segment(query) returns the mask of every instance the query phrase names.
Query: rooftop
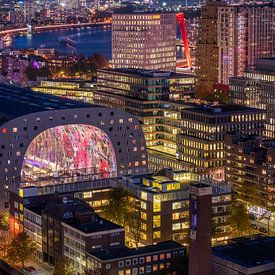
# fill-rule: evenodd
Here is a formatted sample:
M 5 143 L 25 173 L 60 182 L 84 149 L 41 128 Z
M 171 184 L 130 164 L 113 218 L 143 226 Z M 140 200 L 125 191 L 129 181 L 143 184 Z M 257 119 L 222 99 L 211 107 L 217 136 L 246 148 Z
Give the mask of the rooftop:
M 67 109 L 76 108 L 84 108 L 93 107 L 93 105 L 86 103 L 58 97 L 55 96 L 37 92 L 34 92 L 29 89 L 25 88 L 21 88 L 14 86 L 4 84 L 0 84 L 0 125 L 8 121 L 16 118 L 21 116 L 37 112 L 53 110 Z
M 119 73 L 123 74 L 136 76 L 144 78 L 165 78 L 163 79 L 172 78 L 194 78 L 194 76 L 190 74 L 183 74 L 166 71 L 152 70 L 141 69 L 129 68 L 116 68 L 112 69 L 102 69 L 98 71 L 105 71 L 110 72 Z
M 183 112 L 190 112 L 213 116 L 218 116 L 226 114 L 236 113 L 252 113 L 259 112 L 263 113 L 266 111 L 258 109 L 239 105 L 228 104 L 226 105 L 199 105 L 196 107 L 183 109 Z
M 97 216 L 93 222 L 83 224 L 79 224 L 79 222 L 75 221 L 74 222 L 64 221 L 63 222 L 72 227 L 86 234 L 92 233 L 105 231 L 112 230 L 122 229 L 124 228 L 111 222 L 105 219 L 98 216 Z
M 95 257 L 103 261 L 116 259 L 121 258 L 134 256 L 146 254 L 150 254 L 158 252 L 170 250 L 177 249 L 177 250 L 181 248 L 184 249 L 184 246 L 176 242 L 172 241 L 164 241 L 154 245 L 144 246 L 146 247 L 133 248 L 131 249 L 127 247 L 114 249 L 107 250 L 103 250 L 95 252 L 90 253 L 90 255 Z
M 216 256 L 246 268 L 250 268 L 256 266 L 267 264 L 275 262 L 275 237 L 270 237 L 257 235 L 252 237 L 246 237 L 235 239 L 227 245 L 214 247 L 213 250 L 213 254 Z

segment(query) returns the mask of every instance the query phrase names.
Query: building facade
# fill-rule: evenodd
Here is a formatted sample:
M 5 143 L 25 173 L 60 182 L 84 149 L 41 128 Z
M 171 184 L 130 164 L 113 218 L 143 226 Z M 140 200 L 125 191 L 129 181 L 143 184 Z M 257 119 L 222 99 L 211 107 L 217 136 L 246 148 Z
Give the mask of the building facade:
M 213 269 L 213 275 L 225 274 L 228 275 L 246 275 L 250 274 L 257 275 L 270 275 L 274 274 L 275 267 L 274 254 L 275 237 L 255 236 L 251 237 L 245 237 L 236 239 L 232 239 L 229 244 L 222 246 L 214 247 L 212 251 L 213 253 L 212 261 Z
M 137 13 L 123 14 L 117 13 L 112 15 L 112 63 L 114 68 L 136 68 L 154 70 L 176 71 L 176 15 L 173 13 Z
M 1 136 L 0 140 L 1 148 L 0 156 L 1 160 L 1 211 L 8 207 L 9 191 L 19 194 L 21 188 L 32 186 L 45 186 L 58 183 L 58 181 L 67 178 L 65 182 L 70 183 L 84 180 L 85 176 L 95 179 L 113 177 L 127 173 L 131 174 L 147 172 L 147 157 L 145 139 L 140 124 L 136 118 L 122 111 L 94 106 L 87 103 L 73 101 L 31 91 L 7 85 L 1 85 L 0 89 L 1 99 Z
M 146 174 L 134 176 L 124 176 L 121 178 L 111 180 L 111 185 L 99 190 L 89 190 L 77 192 L 76 197 L 86 201 L 100 213 L 103 206 L 108 203 L 109 195 L 112 189 L 117 186 L 121 186 L 129 191 L 130 197 L 134 200 L 136 209 L 140 216 L 141 222 L 139 229 L 140 233 L 138 237 L 134 236 L 126 230 L 126 237 L 128 242 L 135 246 L 138 238 L 139 246 L 140 245 L 150 245 L 159 242 L 173 240 L 185 244 L 187 243 L 189 227 L 189 188 L 191 183 L 197 180 L 197 175 L 189 172 L 169 169 L 165 169 L 153 174 Z M 209 183 L 213 191 L 212 204 L 212 218 L 215 225 L 215 233 L 212 239 L 213 243 L 222 242 L 228 239 L 231 233 L 231 229 L 229 221 L 231 198 L 231 185 L 224 183 L 211 181 Z
M 274 141 L 262 141 L 260 136 L 247 135 L 234 133 L 225 135 L 225 157 L 226 161 L 225 166 L 225 177 L 228 182 L 232 184 L 232 188 L 239 196 L 241 200 L 245 201 L 249 204 L 250 212 L 256 212 L 254 214 L 259 217 L 262 214 L 268 210 L 273 213 L 271 218 L 274 223 L 275 195 L 274 189 L 275 167 L 275 146 Z
M 223 1 L 215 0 L 209 0 L 206 4 L 202 6 L 201 13 L 201 17 L 199 21 L 199 29 L 198 42 L 196 50 L 196 63 L 197 67 L 196 71 L 197 79 L 196 88 L 196 92 L 197 96 L 201 98 L 205 98 L 212 90 L 214 84 L 218 83 L 219 68 L 218 64 L 219 64 L 218 32 L 218 11 L 219 7 L 225 5 Z
M 228 105 L 206 106 L 201 105 L 196 107 L 182 110 L 182 133 L 177 136 L 177 157 L 182 161 L 193 164 L 196 168 L 196 172 L 208 175 L 217 180 L 224 180 L 224 149 L 224 135 L 228 132 L 237 131 L 254 134 L 261 134 L 264 129 L 265 117 L 265 113 L 263 110 L 235 105 Z
M 229 101 L 235 104 L 262 109 L 266 111 L 266 122 L 265 126 L 264 137 L 268 139 L 275 139 L 275 58 L 270 58 L 266 59 L 258 59 L 254 69 L 247 69 L 245 72 L 243 77 L 234 77 L 230 79 L 230 92 Z
M 93 103 L 94 101 L 94 95 L 93 91 L 94 91 L 96 86 L 94 83 L 88 82 L 83 83 L 83 81 L 64 80 L 66 79 L 62 80 L 42 80 L 39 85 L 36 86 L 31 89 L 34 91 L 55 95 L 61 97 L 84 102 Z
M 175 136 L 180 129 L 179 125 L 180 115 L 180 107 L 177 108 L 177 102 L 181 102 L 185 99 L 193 97 L 194 83 L 194 76 L 186 74 L 179 74 L 168 72 L 132 69 L 107 69 L 103 70 L 98 70 L 97 77 L 97 85 L 93 103 L 101 105 L 124 110 L 138 117 L 143 129 L 148 148 L 155 145 L 163 145 L 168 148 L 175 149 Z M 173 103 L 175 104 L 170 108 Z
M 243 76 L 246 67 L 251 67 L 255 66 L 257 58 L 265 58 L 272 57 L 275 53 L 275 37 L 273 23 L 275 19 L 275 8 L 272 4 L 250 5 L 231 6 L 223 7 L 219 8 L 218 15 L 219 19 L 218 30 L 219 63 L 219 74 L 218 81 L 219 83 L 228 84 L 230 77 L 239 76 Z
M 131 249 L 127 248 L 108 251 L 104 250 L 93 253 L 89 253 L 88 258 L 88 267 L 92 274 L 97 275 L 105 274 L 108 275 L 119 274 L 117 275 L 134 274 L 186 274 L 183 272 L 187 270 L 187 268 L 185 261 L 186 252 L 184 247 L 177 243 L 172 241 L 165 242 L 162 242 L 154 245 Z
M 39 203 L 29 205 L 24 211 L 24 228 L 32 240 L 38 242 L 37 255 L 39 259 L 52 265 L 56 265 L 64 257 L 69 258 L 78 274 L 82 274 L 87 270 L 86 261 L 86 253 L 105 249 L 124 248 L 124 229 L 98 216 L 90 206 L 79 200 L 73 198 L 69 196 L 53 195 L 51 198 L 47 197 L 47 200 L 41 196 Z
M 272 57 L 275 53 L 275 47 L 274 43 L 275 39 L 274 34 L 275 7 L 272 3 L 262 4 L 244 4 L 234 5 L 226 4 L 225 1 L 211 0 L 202 9 L 202 17 L 200 22 L 199 41 L 197 49 L 197 59 L 198 91 L 199 95 L 203 97 L 203 93 L 208 93 L 212 91 L 215 83 L 229 84 L 229 77 L 242 76 L 247 66 L 254 66 L 257 58 L 263 58 Z

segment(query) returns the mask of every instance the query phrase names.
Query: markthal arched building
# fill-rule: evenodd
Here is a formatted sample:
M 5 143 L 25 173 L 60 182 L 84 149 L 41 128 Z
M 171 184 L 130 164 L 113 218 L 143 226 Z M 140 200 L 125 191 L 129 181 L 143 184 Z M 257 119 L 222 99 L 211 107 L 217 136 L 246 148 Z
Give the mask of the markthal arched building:
M 0 85 L 0 211 L 3 212 L 9 208 L 9 196 L 14 193 L 24 197 L 24 188 L 30 189 L 34 192 L 45 192 L 52 188 L 66 188 L 66 184 L 71 188 L 76 184 L 119 176 L 125 174 L 138 174 L 147 172 L 147 156 L 144 137 L 140 124 L 135 117 L 123 111 L 90 105 L 85 103 L 77 102 L 6 85 Z

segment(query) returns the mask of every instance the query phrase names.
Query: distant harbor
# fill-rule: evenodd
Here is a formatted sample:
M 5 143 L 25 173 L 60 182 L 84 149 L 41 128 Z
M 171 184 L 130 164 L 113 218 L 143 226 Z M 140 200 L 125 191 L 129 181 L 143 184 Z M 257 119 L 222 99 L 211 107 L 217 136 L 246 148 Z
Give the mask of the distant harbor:
M 46 48 L 54 48 L 58 52 L 62 54 L 76 54 L 86 56 L 92 55 L 99 52 L 103 54 L 107 59 L 111 59 L 111 26 L 100 26 L 86 27 L 55 30 L 45 31 L 31 34 L 27 35 L 18 35 L 12 37 L 12 41 L 10 46 L 15 49 L 30 48 L 38 48 L 42 45 Z
M 58 52 L 62 54 L 75 54 L 84 56 L 88 56 L 92 55 L 96 53 L 100 53 L 104 55 L 107 59 L 111 59 L 111 42 L 112 38 L 111 31 L 111 25 L 104 26 L 99 26 L 87 27 L 64 29 L 44 31 L 26 35 L 17 35 L 12 37 L 12 41 L 10 42 L 10 46 L 15 49 L 30 48 L 38 48 L 42 46 L 46 48 L 54 48 Z M 177 55 L 180 59 L 184 55 L 182 47 L 177 47 Z

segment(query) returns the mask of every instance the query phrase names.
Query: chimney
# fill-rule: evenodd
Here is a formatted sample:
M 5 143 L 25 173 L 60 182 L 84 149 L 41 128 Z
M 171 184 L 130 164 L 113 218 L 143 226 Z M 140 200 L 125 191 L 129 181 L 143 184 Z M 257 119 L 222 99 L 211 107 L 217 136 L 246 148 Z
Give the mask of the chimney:
M 190 226 L 189 241 L 189 275 L 212 275 L 212 249 L 211 242 L 212 228 L 211 224 L 212 220 L 212 188 L 210 185 L 202 183 L 194 183 L 190 185 L 189 196 L 189 222 Z

